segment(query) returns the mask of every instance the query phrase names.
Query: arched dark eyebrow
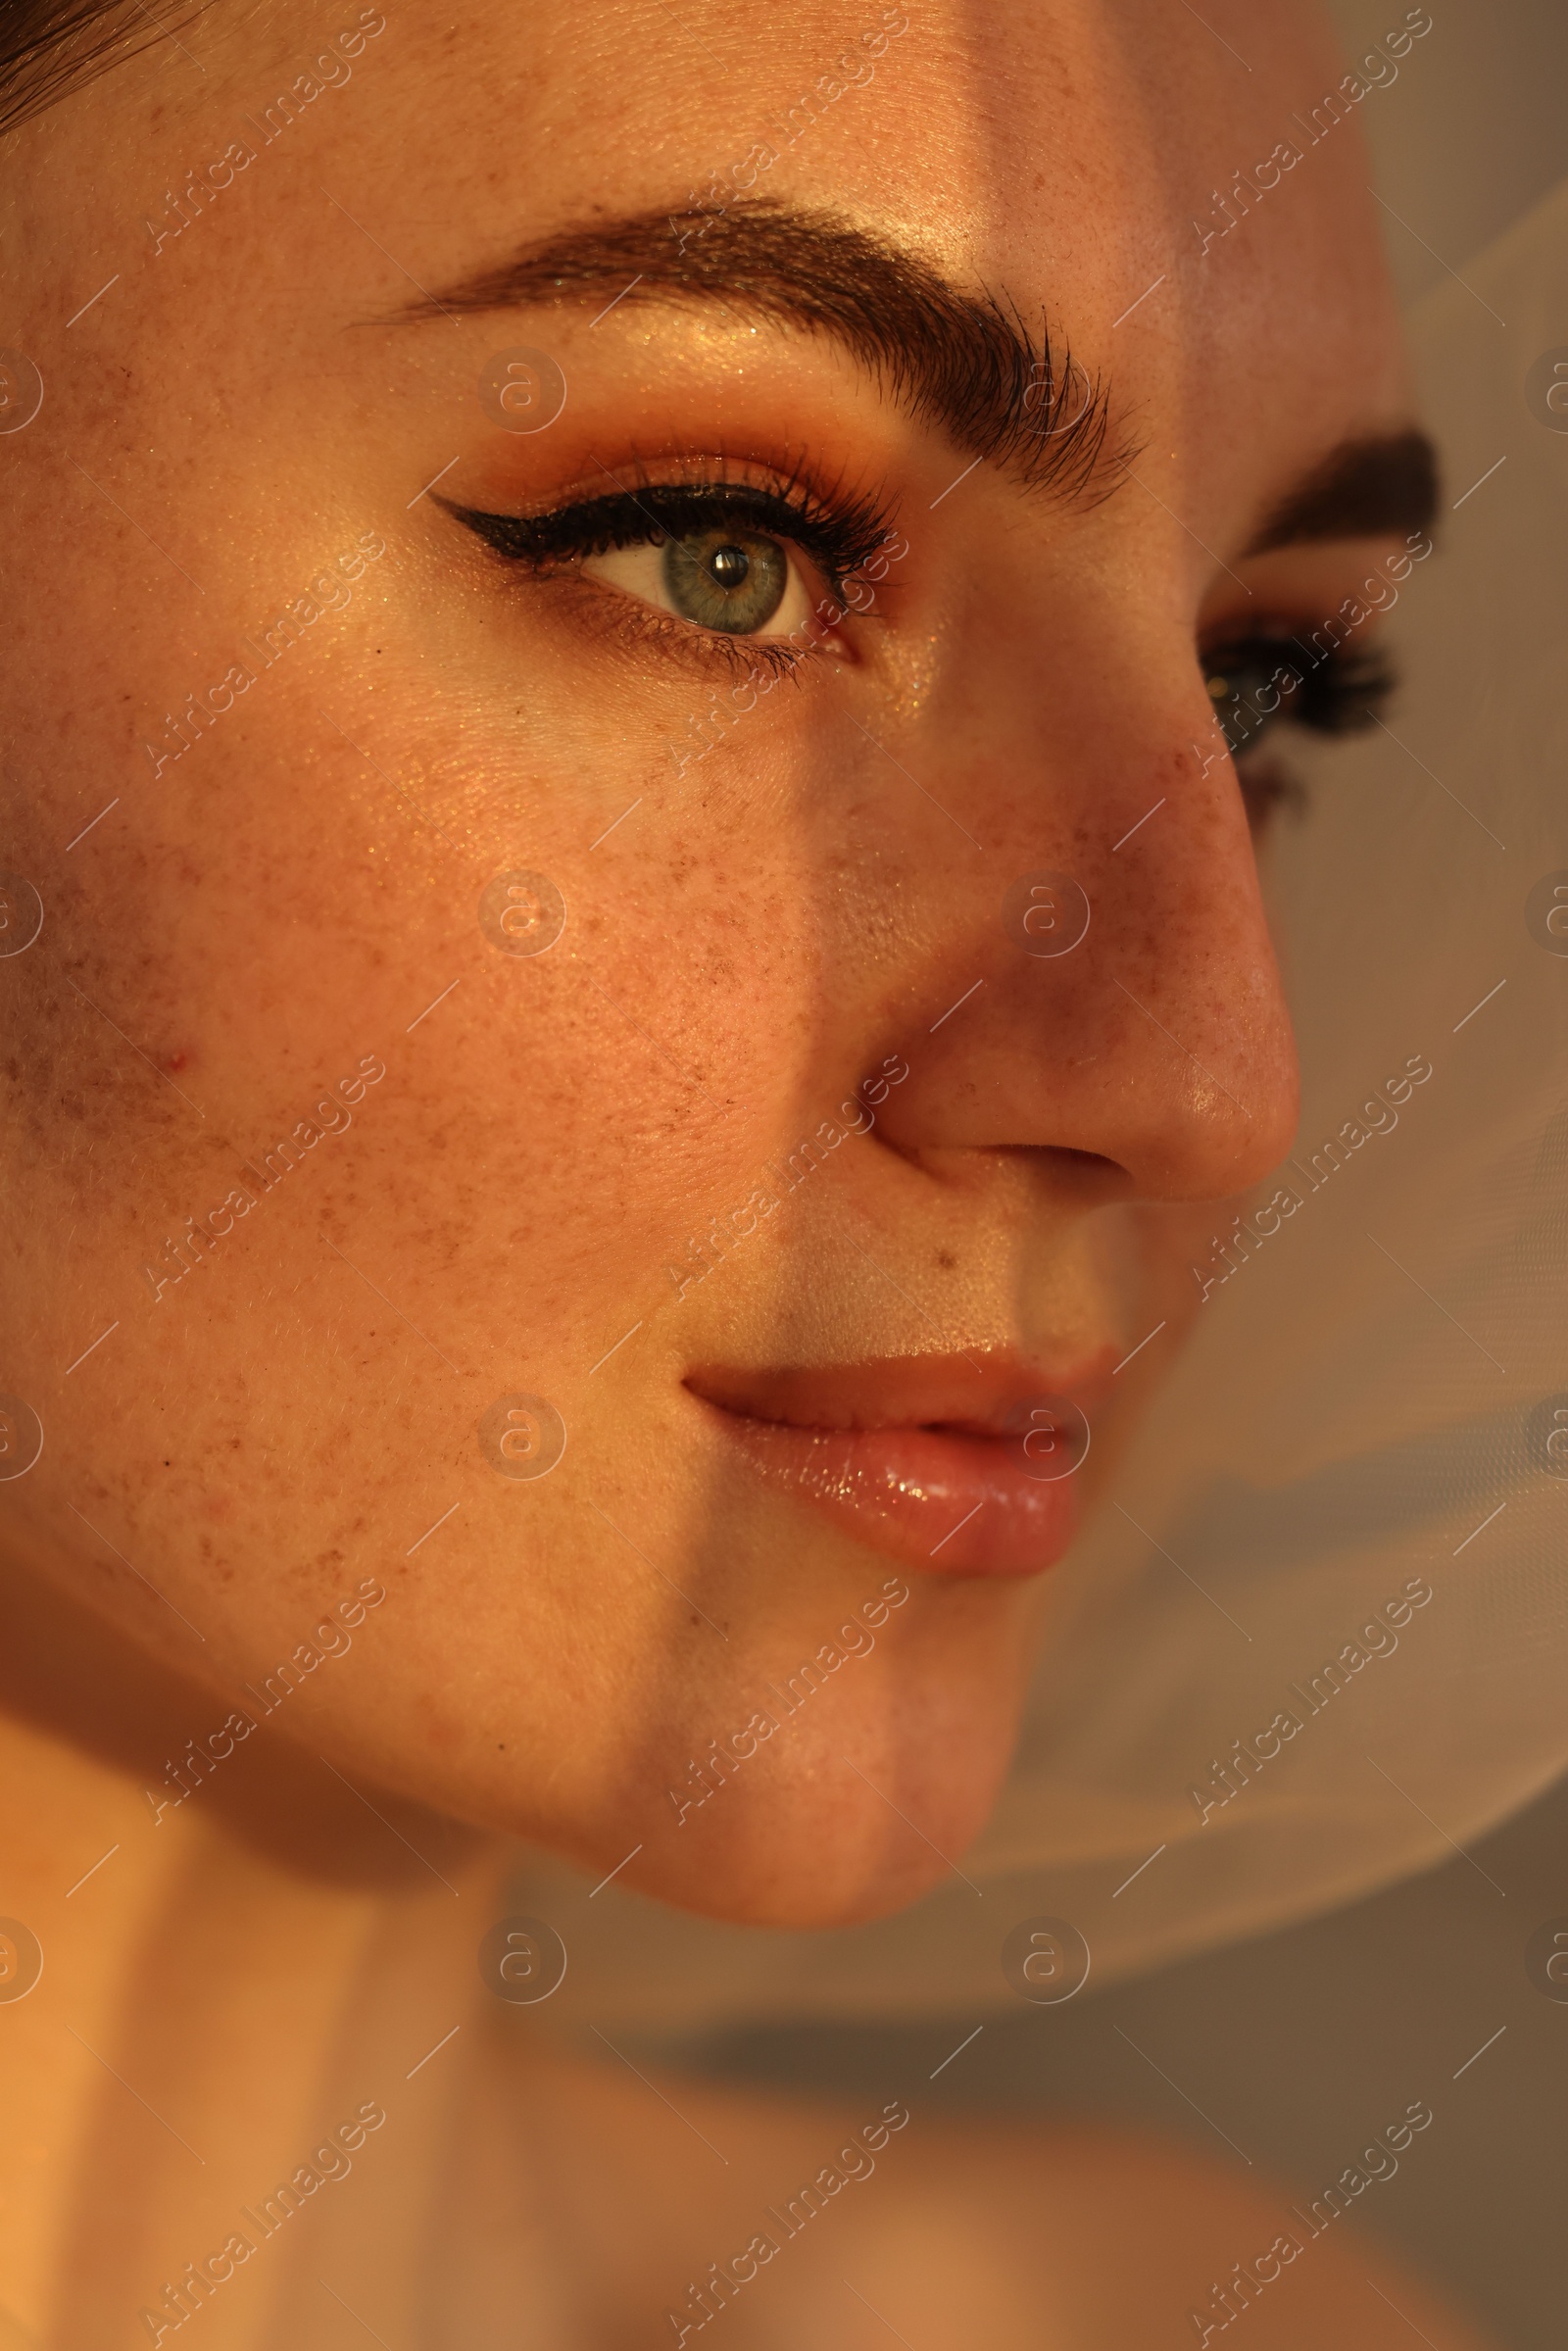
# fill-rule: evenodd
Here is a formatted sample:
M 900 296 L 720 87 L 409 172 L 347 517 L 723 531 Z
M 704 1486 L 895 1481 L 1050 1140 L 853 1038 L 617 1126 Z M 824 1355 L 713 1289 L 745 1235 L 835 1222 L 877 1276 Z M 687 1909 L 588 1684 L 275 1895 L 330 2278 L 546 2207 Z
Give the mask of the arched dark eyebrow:
M 1291 545 L 1339 539 L 1430 532 L 1439 499 L 1439 471 L 1435 448 L 1426 433 L 1411 428 L 1398 434 L 1347 440 L 1337 446 L 1275 505 L 1247 553 L 1256 555 Z
M 1107 390 L 1052 344 L 1043 315 L 1037 340 L 1013 306 L 987 290 L 965 292 L 921 259 L 834 215 L 759 199 L 718 212 L 640 215 L 566 230 L 400 311 L 402 319 L 477 313 L 613 289 L 618 302 L 718 305 L 835 338 L 916 417 L 944 427 L 958 449 L 1003 465 L 1029 485 L 1047 485 L 1075 502 L 1093 504 L 1118 486 L 1133 453 L 1111 433 Z

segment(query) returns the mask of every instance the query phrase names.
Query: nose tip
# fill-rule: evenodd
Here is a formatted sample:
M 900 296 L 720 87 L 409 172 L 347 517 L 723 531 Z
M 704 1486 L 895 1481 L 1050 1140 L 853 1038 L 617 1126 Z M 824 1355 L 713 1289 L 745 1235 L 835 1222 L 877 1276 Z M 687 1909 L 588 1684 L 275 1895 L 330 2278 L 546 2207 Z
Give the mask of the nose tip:
M 1223 776 L 1194 778 L 1181 769 L 1146 823 L 1130 811 L 1093 847 L 1080 826 L 1068 855 L 1078 870 L 1024 871 L 998 891 L 978 891 L 949 932 L 954 952 L 922 978 L 932 1003 L 928 1044 L 898 1118 L 917 1121 L 925 1144 L 1054 1149 L 1118 1169 L 1117 1188 L 1148 1200 L 1224 1200 L 1262 1180 L 1289 1152 L 1297 1125 L 1298 1081 L 1294 1036 L 1257 880 L 1251 840 L 1228 761 Z
M 1168 963 L 1153 972 L 1134 966 L 1143 990 L 1114 971 L 1109 976 L 1123 1011 L 1114 1052 L 1140 1102 L 1126 1126 L 1120 1159 L 1131 1174 L 1169 1199 L 1224 1198 L 1263 1179 L 1289 1151 L 1298 1121 L 1299 1081 L 1295 1039 L 1273 956 L 1265 939 L 1263 955 L 1224 955 L 1209 989 L 1185 990 L 1181 973 Z

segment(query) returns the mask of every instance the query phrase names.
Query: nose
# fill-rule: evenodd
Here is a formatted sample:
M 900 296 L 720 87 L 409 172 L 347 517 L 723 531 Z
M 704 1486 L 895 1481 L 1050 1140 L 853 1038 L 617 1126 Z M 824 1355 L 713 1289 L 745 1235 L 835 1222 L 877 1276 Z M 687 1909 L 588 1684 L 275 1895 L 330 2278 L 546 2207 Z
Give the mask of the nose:
M 1058 709 L 1028 751 L 1003 727 L 962 729 L 963 758 L 946 759 L 936 798 L 963 808 L 973 846 L 946 858 L 921 971 L 906 974 L 926 1019 L 915 1021 L 910 1077 L 885 1125 L 886 1140 L 906 1150 L 1055 1150 L 1098 1163 L 1110 1195 L 1172 1201 L 1223 1199 L 1262 1180 L 1289 1152 L 1298 1118 L 1298 1062 L 1246 808 L 1189 645 L 1174 647 L 1159 681 L 1123 696 L 1120 719 Z

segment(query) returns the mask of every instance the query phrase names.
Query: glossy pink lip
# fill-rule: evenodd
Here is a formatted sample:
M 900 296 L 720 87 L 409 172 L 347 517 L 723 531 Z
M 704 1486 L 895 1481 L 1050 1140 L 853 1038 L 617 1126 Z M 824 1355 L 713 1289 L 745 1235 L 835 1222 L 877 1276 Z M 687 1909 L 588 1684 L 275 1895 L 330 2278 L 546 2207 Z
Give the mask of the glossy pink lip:
M 704 1367 L 685 1381 L 767 1483 L 821 1509 L 866 1543 L 920 1573 L 966 1576 L 1037 1574 L 1060 1559 L 1077 1529 L 1077 1467 L 1089 1447 L 1088 1412 L 1108 1390 L 1109 1350 L 1090 1362 L 1057 1370 L 980 1352 L 756 1373 Z

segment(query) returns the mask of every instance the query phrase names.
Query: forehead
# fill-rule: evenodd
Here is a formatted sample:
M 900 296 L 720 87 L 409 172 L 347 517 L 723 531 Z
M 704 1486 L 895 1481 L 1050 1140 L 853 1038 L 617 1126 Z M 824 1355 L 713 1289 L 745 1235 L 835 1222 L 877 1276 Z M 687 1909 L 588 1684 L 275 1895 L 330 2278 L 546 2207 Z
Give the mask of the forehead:
M 1152 396 L 1187 439 L 1233 451 L 1237 409 L 1298 464 L 1302 444 L 1400 415 L 1405 393 L 1353 99 L 1326 21 L 1304 0 L 1192 11 L 1175 0 L 860 0 L 848 12 L 819 0 L 766 12 L 721 0 L 650 1 L 631 21 L 621 0 L 558 11 L 486 0 L 435 24 L 396 14 L 378 43 L 356 127 L 362 192 L 441 276 L 460 275 L 564 227 L 662 208 L 682 219 L 760 196 L 827 209 L 909 247 L 959 283 L 1000 293 L 1031 323 L 1042 316 L 1135 404 Z
M 346 0 L 338 16 L 288 7 L 270 19 L 214 11 L 210 70 L 198 83 L 164 45 L 115 73 L 37 126 L 46 154 L 15 251 L 40 252 L 94 233 L 92 207 L 51 209 L 76 147 L 118 157 L 128 187 L 172 185 L 235 136 L 261 150 L 218 234 L 188 234 L 141 274 L 137 330 L 162 356 L 144 397 L 172 399 L 183 375 L 218 367 L 232 396 L 271 416 L 388 365 L 388 342 L 350 331 L 416 295 L 501 265 L 521 246 L 629 215 L 671 214 L 671 231 L 759 198 L 832 214 L 910 251 L 963 289 L 991 292 L 1107 384 L 1113 405 L 1168 483 L 1189 484 L 1210 526 L 1242 542 L 1261 504 L 1337 440 L 1400 422 L 1406 396 L 1354 111 L 1328 29 L 1304 0 L 1215 1 L 1200 17 L 1179 0 L 858 0 L 850 12 L 816 0 L 765 12 L 728 0 L 590 0 L 566 10 L 481 0 L 451 10 L 357 8 Z M 693 328 L 711 338 L 757 331 L 721 312 Z M 280 126 L 270 99 L 314 89 Z M 411 354 L 425 327 L 397 327 Z

